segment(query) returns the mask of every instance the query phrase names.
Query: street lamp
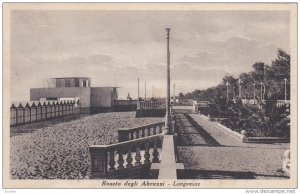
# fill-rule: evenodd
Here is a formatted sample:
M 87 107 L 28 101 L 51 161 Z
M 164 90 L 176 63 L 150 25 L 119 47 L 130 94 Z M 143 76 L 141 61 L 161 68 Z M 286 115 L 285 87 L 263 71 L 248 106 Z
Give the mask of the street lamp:
M 242 96 L 242 88 L 241 84 L 244 83 L 240 80 L 242 79 L 239 79 L 239 97 L 241 100 Z
M 166 90 L 167 88 L 166 104 L 166 108 L 165 125 L 165 130 L 166 134 L 172 134 L 171 124 L 170 105 L 170 53 L 169 42 L 169 38 L 170 28 L 166 28 L 167 36 L 167 85 Z
M 260 82 L 261 88 L 261 100 L 264 100 L 265 91 L 265 87 L 264 83 Z M 262 88 L 263 88 L 263 89 L 262 90 Z
M 254 88 L 254 96 L 253 101 L 254 99 L 254 105 L 255 103 L 256 93 L 255 95 L 256 91 L 255 87 L 256 83 L 253 84 Z
M 285 103 L 287 100 L 287 89 L 286 91 L 287 78 L 284 78 L 285 86 Z
M 227 90 L 227 99 L 229 99 L 229 86 L 230 86 L 229 82 L 226 82 Z

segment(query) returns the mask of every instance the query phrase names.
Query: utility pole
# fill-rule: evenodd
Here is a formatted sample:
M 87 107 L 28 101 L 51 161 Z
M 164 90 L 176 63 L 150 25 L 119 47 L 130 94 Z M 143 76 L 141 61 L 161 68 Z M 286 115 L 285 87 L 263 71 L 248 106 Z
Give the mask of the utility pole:
M 115 73 L 115 89 L 116 87 L 116 71 Z
M 226 83 L 227 88 L 226 97 L 227 95 L 227 100 L 229 100 L 229 85 L 230 85 L 228 81 Z
M 172 134 L 171 129 L 171 124 L 170 107 L 170 53 L 169 42 L 169 38 L 170 28 L 166 28 L 167 36 L 167 86 L 166 90 L 167 88 L 166 94 L 167 92 L 166 101 L 166 114 L 165 126 L 166 134 Z
M 146 100 L 146 96 L 147 98 L 146 93 L 146 80 L 145 83 L 145 102 Z
M 153 85 L 151 89 L 152 98 L 154 98 L 153 93 Z
M 173 103 L 177 102 L 176 101 L 175 88 L 175 83 L 174 81 L 173 91 L 174 89 L 173 93 L 174 91 Z
M 255 87 L 256 83 L 254 82 L 253 86 L 254 88 L 254 92 L 253 90 L 254 94 L 254 98 L 253 96 L 254 103 L 255 105 L 256 93 L 256 88 Z
M 284 78 L 285 88 L 284 86 L 285 90 L 285 104 L 287 100 L 287 86 L 286 88 L 287 82 L 287 78 Z
M 140 98 L 140 94 L 139 96 L 140 93 L 139 88 L 139 77 L 138 80 L 138 102 Z
M 242 99 L 242 85 L 241 87 L 242 82 L 240 78 L 239 81 L 239 98 Z

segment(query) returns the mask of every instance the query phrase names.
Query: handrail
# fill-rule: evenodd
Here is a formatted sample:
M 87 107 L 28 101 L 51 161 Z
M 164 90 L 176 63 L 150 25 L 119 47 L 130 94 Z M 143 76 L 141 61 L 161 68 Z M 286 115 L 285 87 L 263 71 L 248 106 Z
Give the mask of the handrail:
M 164 135 L 162 134 L 157 134 L 159 135 L 155 135 L 141 138 L 127 141 L 117 143 L 113 144 L 105 145 L 92 145 L 88 148 L 93 151 L 93 149 L 116 149 L 125 146 L 131 145 L 135 145 L 139 144 L 153 140 L 157 140 L 159 138 L 163 139 Z
M 129 128 L 121 128 L 117 130 L 119 131 L 134 131 L 141 128 L 146 128 L 159 125 L 166 123 L 163 121 L 159 122 L 157 122 L 145 125 L 137 126 L 139 127 Z

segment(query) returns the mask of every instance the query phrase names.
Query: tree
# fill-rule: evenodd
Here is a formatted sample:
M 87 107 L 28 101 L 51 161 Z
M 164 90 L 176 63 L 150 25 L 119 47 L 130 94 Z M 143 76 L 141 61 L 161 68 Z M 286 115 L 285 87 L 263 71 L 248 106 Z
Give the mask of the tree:
M 269 92 L 268 90 L 269 96 L 276 94 L 279 94 L 277 99 L 284 99 L 284 91 L 285 83 L 284 79 L 287 79 L 287 95 L 289 100 L 290 92 L 289 84 L 290 80 L 290 55 L 288 54 L 284 51 L 280 49 L 278 51 L 277 57 L 278 58 L 273 61 L 272 60 L 272 65 L 270 68 L 270 74 L 274 76 L 267 80 L 269 87 Z
M 264 80 L 265 70 L 265 64 L 262 62 L 258 62 L 254 64 L 252 65 L 254 66 L 252 66 L 254 70 L 252 73 L 252 75 L 253 79 L 259 82 L 262 82 Z

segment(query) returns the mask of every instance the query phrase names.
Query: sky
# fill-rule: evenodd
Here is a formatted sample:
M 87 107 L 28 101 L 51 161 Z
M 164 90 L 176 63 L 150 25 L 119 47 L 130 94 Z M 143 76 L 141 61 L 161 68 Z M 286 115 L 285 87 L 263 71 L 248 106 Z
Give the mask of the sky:
M 144 97 L 145 81 L 147 85 L 147 96 L 164 96 L 166 85 L 166 27 L 171 28 L 170 35 L 171 65 L 171 85 L 176 84 L 175 93 L 186 93 L 198 89 L 204 89 L 219 84 L 226 74 L 238 76 L 241 72 L 249 72 L 255 62 L 263 62 L 269 65 L 276 58 L 278 47 L 289 53 L 290 49 L 290 16 L 288 11 L 136 11 L 33 11 L 16 10 L 11 12 L 11 80 L 10 97 L 11 101 L 29 100 L 29 89 L 43 87 L 43 80 L 55 77 L 91 77 L 92 87 L 115 86 L 115 74 L 116 76 L 116 86 L 120 87 L 119 92 L 119 98 L 126 98 L 129 92 L 132 98 L 137 98 L 137 79 L 140 78 L 140 95 Z M 173 95 L 173 86 L 171 92 Z

